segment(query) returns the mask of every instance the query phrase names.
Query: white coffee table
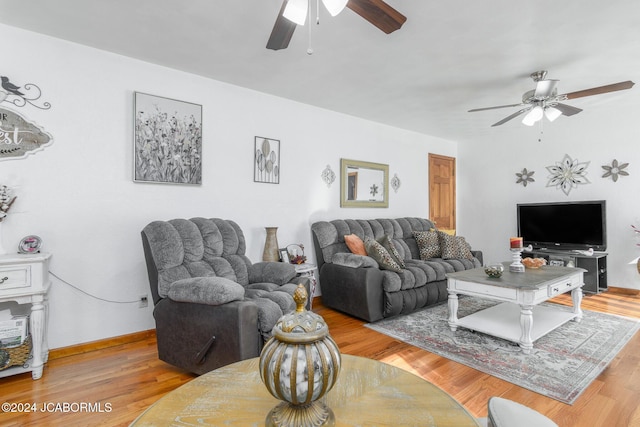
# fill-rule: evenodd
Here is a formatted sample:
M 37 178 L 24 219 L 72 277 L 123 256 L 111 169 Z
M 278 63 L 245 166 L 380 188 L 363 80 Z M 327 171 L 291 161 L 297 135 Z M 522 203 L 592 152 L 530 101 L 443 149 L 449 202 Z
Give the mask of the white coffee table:
M 524 353 L 529 354 L 533 346 L 533 342 L 570 320 L 580 321 L 582 317 L 581 303 L 584 269 L 563 267 L 545 266 L 538 269 L 528 269 L 523 273 L 513 273 L 508 271 L 508 263 L 505 263 L 505 271 L 501 278 L 491 278 L 484 273 L 484 268 L 479 268 L 447 274 L 448 304 L 449 314 L 448 323 L 452 331 L 456 331 L 459 326 L 518 343 Z M 459 294 L 467 295 L 502 302 L 502 303 L 461 318 L 457 316 Z M 573 310 L 567 311 L 541 304 L 554 296 L 571 291 Z

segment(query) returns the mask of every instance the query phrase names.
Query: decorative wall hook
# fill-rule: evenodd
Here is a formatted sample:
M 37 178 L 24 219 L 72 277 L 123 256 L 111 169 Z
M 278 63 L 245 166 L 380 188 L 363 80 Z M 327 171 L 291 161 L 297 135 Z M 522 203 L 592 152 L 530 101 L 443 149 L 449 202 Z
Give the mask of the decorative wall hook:
M 1 81 L 0 86 L 0 103 L 5 102 L 11 103 L 18 107 L 24 107 L 27 103 L 37 108 L 45 110 L 51 108 L 51 104 L 49 102 L 39 103 L 34 103 L 41 98 L 41 89 L 36 85 L 32 83 L 28 83 L 22 86 L 17 85 L 6 76 L 0 76 Z

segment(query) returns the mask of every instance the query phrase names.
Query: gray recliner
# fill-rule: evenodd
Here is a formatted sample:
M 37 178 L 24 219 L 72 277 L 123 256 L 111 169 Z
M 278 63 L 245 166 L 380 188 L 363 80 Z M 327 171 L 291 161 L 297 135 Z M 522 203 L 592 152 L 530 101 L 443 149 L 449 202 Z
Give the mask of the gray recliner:
M 309 278 L 297 277 L 292 264 L 273 262 L 252 263 L 245 254 L 246 248 L 244 234 L 234 221 L 218 219 L 193 218 L 151 222 L 141 232 L 154 307 L 158 353 L 161 360 L 194 373 L 201 374 L 233 362 L 258 356 L 274 325 L 281 316 L 296 309 L 292 296 L 298 284 L 303 284 L 309 293 Z

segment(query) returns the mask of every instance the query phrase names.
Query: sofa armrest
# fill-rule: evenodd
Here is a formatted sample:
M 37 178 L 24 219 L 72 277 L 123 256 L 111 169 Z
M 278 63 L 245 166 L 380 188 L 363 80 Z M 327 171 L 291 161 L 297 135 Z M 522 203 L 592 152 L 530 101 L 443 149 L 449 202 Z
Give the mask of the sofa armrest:
M 197 303 L 211 305 L 220 305 L 244 299 L 245 290 L 241 285 L 228 279 L 221 277 L 196 277 L 176 281 L 171 284 L 167 295 L 169 299 L 178 302 Z
M 287 283 L 296 276 L 295 268 L 292 264 L 281 262 L 259 262 L 251 265 L 248 272 L 249 274 L 249 283 L 261 283 L 259 282 L 273 283 L 279 285 L 283 285 Z
M 483 252 L 478 250 L 474 251 L 475 250 L 471 250 L 472 255 L 479 261 L 481 265 L 484 265 L 483 258 Z
M 379 268 L 379 264 L 372 257 L 366 256 L 350 253 L 337 253 L 333 255 L 332 262 L 333 264 L 340 265 L 347 267 L 355 268 L 364 267 Z
M 327 306 L 368 321 L 373 322 L 383 318 L 383 288 L 382 284 L 383 272 L 377 268 L 355 268 L 329 263 L 325 263 L 320 270 L 320 283 L 323 303 Z

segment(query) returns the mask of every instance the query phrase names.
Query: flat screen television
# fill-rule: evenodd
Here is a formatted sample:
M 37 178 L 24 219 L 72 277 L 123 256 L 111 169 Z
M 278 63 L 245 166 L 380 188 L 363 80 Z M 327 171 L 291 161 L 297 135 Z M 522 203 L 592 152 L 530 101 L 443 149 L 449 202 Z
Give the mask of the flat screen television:
M 606 251 L 606 200 L 594 201 L 517 204 L 517 213 L 518 236 L 523 237 L 524 246 L 532 245 L 535 249 L 578 250 L 587 250 L 592 247 L 594 251 Z

